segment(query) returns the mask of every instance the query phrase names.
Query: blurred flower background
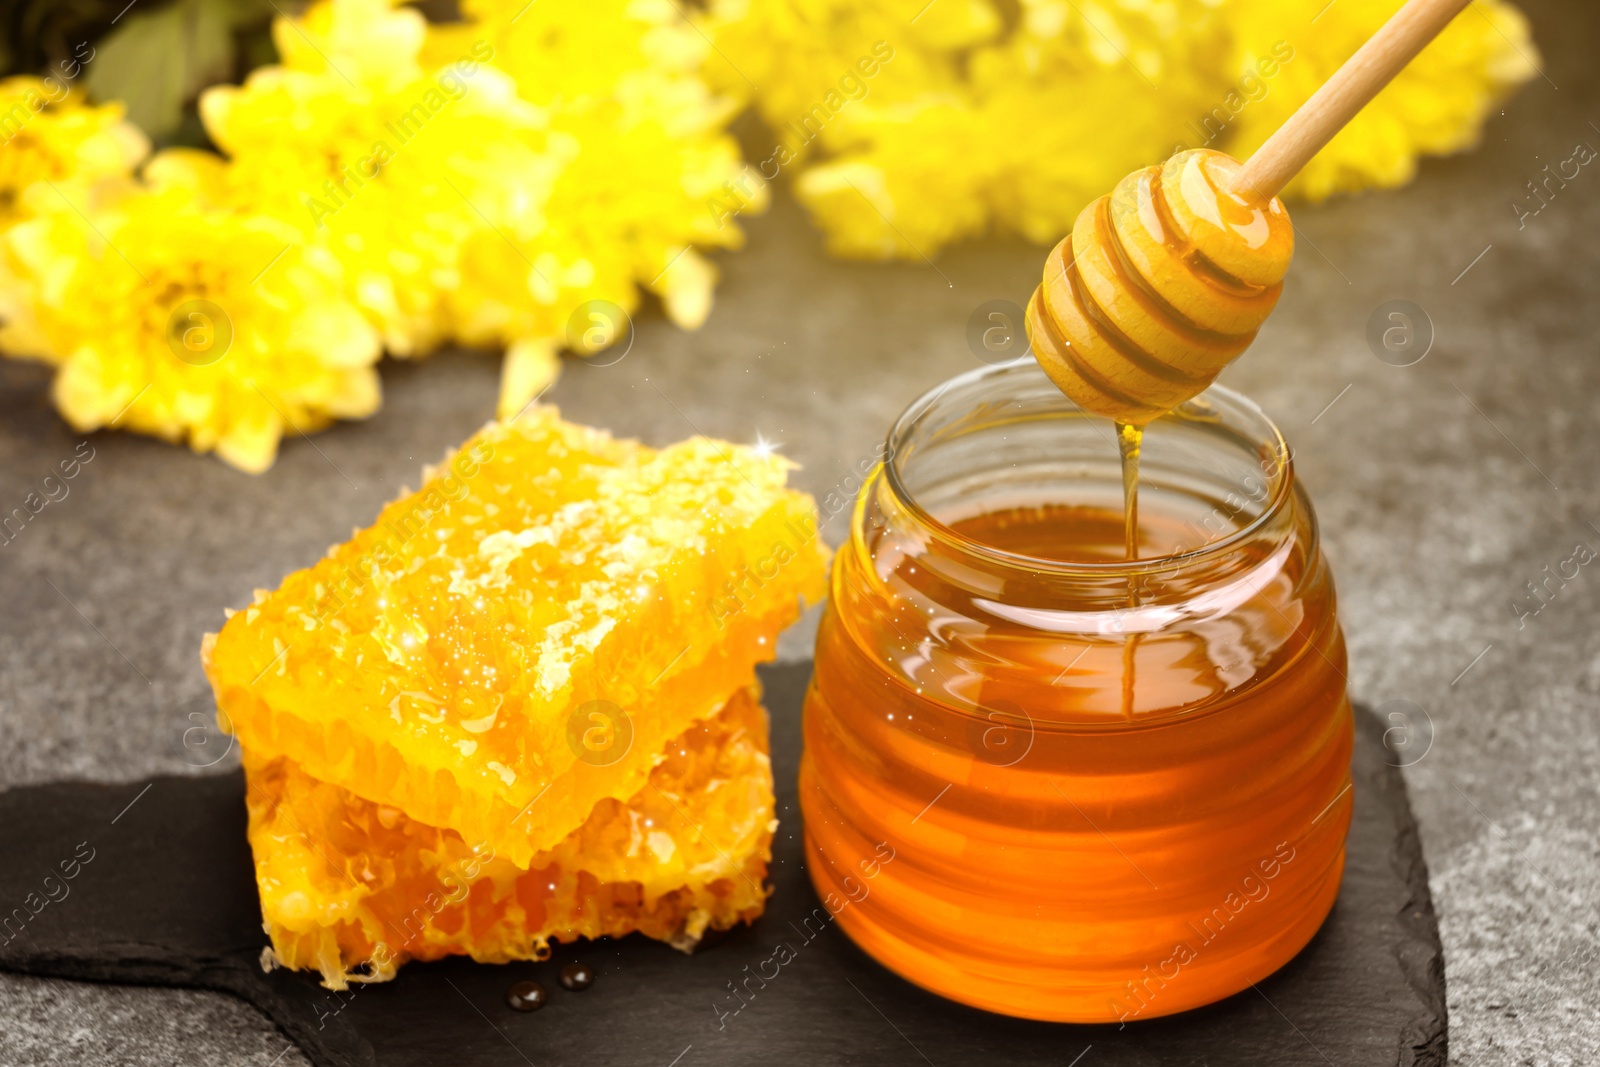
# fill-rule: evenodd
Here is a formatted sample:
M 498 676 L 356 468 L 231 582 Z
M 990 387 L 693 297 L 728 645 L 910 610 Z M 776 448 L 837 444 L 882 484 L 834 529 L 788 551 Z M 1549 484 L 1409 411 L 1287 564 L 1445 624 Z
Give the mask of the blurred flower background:
M 837 0 L 477 0 L 404 6 L 388 0 L 24 0 L 0 7 L 0 14 L 0 349 L 55 366 L 54 402 L 78 430 L 117 427 L 186 443 L 250 472 L 270 467 L 282 436 L 373 413 L 380 406 L 379 358 L 417 359 L 448 343 L 504 351 L 501 413 L 514 413 L 552 384 L 563 352 L 586 356 L 625 339 L 634 313 L 648 300 L 679 327 L 694 329 L 710 314 L 717 273 L 708 253 L 742 244 L 741 218 L 766 206 L 774 185 L 797 197 L 840 257 L 927 260 L 952 243 L 1004 231 L 1047 245 L 1069 230 L 1078 211 L 1127 172 L 1193 146 L 1247 155 L 1400 5 L 1393 0 Z M 1537 53 L 1520 12 L 1501 0 L 1477 0 L 1294 181 L 1286 195 L 1312 200 L 1408 182 L 1420 156 L 1469 149 L 1493 106 L 1536 71 Z

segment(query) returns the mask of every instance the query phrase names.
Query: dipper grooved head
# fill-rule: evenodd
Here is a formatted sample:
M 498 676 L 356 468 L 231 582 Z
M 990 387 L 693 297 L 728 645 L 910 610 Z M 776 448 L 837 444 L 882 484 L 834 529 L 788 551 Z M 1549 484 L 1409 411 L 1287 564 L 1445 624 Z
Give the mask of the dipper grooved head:
M 1085 409 L 1126 423 L 1145 424 L 1203 391 L 1224 367 L 1246 349 L 1276 302 L 1293 252 L 1293 230 L 1282 202 L 1239 195 L 1228 188 L 1241 164 L 1224 153 L 1194 149 L 1129 175 L 1079 214 L 1072 232 L 1049 253 L 1042 281 L 1029 303 L 1025 322 L 1036 358 L 1054 384 Z

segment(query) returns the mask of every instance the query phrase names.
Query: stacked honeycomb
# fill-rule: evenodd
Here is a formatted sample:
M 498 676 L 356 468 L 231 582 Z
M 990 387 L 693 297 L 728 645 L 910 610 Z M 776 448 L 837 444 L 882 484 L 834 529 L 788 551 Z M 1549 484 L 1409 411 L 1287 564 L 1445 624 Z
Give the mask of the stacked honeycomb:
M 319 969 L 330 987 L 388 979 L 402 961 L 465 953 L 485 963 L 545 957 L 550 942 L 637 932 L 689 949 L 708 927 L 723 929 L 760 915 L 766 898 L 762 888 L 775 820 L 764 713 L 753 690 L 738 693 L 718 714 L 679 735 L 638 793 L 626 802 L 610 799 L 598 803 L 581 826 L 523 868 L 465 841 L 457 832 L 424 825 L 391 808 L 311 778 L 286 758 L 247 764 L 249 825 L 263 912 L 276 961 L 294 969 Z
M 487 961 L 539 956 L 550 940 L 638 931 L 687 947 L 708 925 L 724 927 L 759 914 L 773 816 L 764 722 L 753 688 L 755 663 L 772 656 L 778 631 L 822 593 L 824 558 L 809 497 L 785 488 L 786 461 L 702 438 L 657 451 L 563 422 L 553 408 L 539 408 L 512 422 L 488 426 L 366 529 L 229 620 L 201 650 L 224 728 L 237 733 L 250 779 L 250 831 L 263 907 L 278 961 L 321 970 L 328 984 L 389 978 L 402 960 L 462 952 Z

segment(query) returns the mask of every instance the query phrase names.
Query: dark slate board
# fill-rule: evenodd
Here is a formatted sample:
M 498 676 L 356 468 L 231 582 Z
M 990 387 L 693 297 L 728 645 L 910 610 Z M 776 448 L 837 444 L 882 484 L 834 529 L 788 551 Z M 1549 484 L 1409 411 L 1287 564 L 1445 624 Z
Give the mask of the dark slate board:
M 680 1067 L 714 1064 L 966 1064 L 1144 1065 L 1445 1067 L 1446 1015 L 1441 950 L 1423 860 L 1401 777 L 1386 756 L 1380 723 L 1358 709 L 1354 818 L 1341 897 L 1325 926 L 1297 958 L 1257 988 L 1196 1012 L 1121 1027 L 1044 1024 L 1000 1017 L 943 1001 L 879 968 L 832 925 L 809 943 L 743 1011 L 720 1022 L 714 1005 L 732 1006 L 727 987 L 792 934 L 789 924 L 819 905 L 801 868 L 800 823 L 795 804 L 800 706 L 809 666 L 766 669 L 781 822 L 772 877 L 776 890 L 764 919 L 689 957 L 641 937 L 564 946 L 547 963 L 488 966 L 460 960 L 404 967 L 396 981 L 333 995 L 305 975 L 260 971 L 261 934 L 239 773 L 119 785 L 56 783 L 0 793 L 4 862 L 0 878 L 0 920 L 20 906 L 31 918 L 0 929 L 0 969 L 83 980 L 206 988 L 237 994 L 263 1011 L 321 1067 L 509 1064 Z M 553 993 L 547 1008 L 525 1015 L 505 1006 L 505 990 L 522 978 L 539 978 Z M 568 993 L 555 979 L 561 965 L 577 958 L 600 972 L 592 990 Z M 87 851 L 72 881 L 56 872 Z

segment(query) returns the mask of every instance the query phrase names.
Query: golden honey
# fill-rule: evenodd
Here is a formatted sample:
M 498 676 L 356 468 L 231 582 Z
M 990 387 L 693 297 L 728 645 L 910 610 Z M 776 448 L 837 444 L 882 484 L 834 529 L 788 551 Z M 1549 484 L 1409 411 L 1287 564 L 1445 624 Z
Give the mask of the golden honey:
M 1082 411 L 1030 363 L 988 369 L 957 379 L 910 407 L 890 435 L 888 458 L 861 491 L 850 540 L 837 554 L 805 712 L 801 790 L 809 868 L 819 894 L 845 896 L 884 842 L 897 857 L 875 877 L 872 893 L 838 915 L 842 926 L 873 957 L 910 980 L 960 1002 L 1022 1017 L 1075 1022 L 1136 1021 L 1216 1001 L 1272 973 L 1306 944 L 1326 916 L 1339 887 L 1350 808 L 1351 712 L 1346 698 L 1345 648 L 1311 509 L 1280 434 L 1250 401 L 1217 387 L 1148 425 L 1142 444 L 1135 560 L 1126 558 L 1122 471 L 1109 424 Z

